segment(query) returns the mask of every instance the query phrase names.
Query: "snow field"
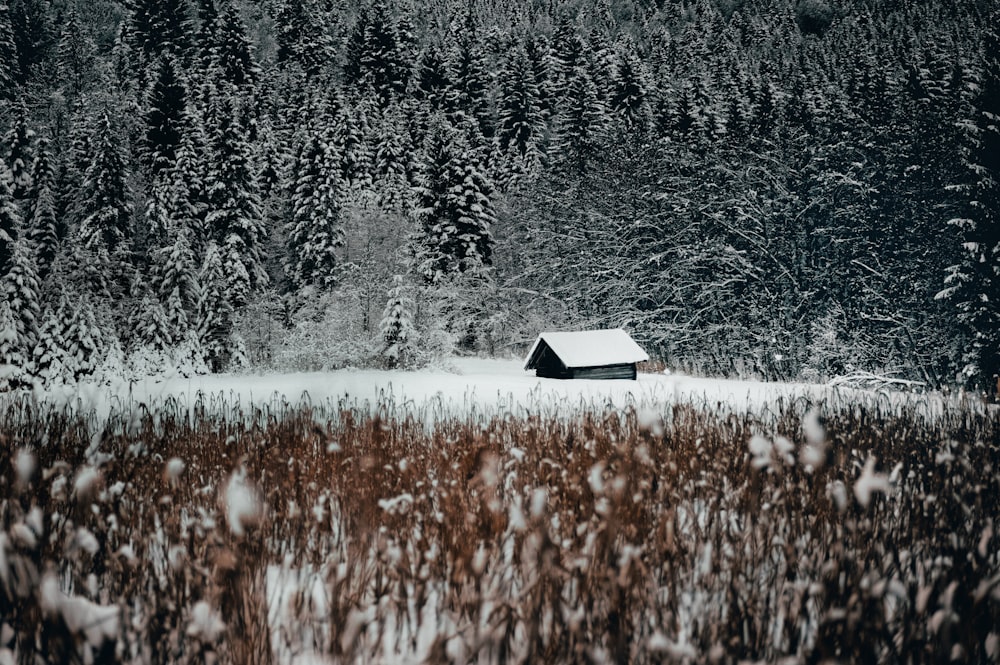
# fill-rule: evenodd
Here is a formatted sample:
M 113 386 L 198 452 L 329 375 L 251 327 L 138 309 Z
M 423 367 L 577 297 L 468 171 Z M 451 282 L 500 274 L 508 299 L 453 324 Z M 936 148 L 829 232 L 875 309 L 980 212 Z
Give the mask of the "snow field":
M 717 379 L 675 375 L 640 373 L 637 380 L 562 380 L 538 378 L 521 368 L 522 361 L 455 357 L 446 368 L 428 368 L 417 371 L 358 370 L 348 369 L 324 372 L 241 375 L 214 374 L 189 377 L 161 376 L 130 382 L 119 380 L 104 384 L 85 383 L 57 387 L 34 393 L 38 400 L 87 412 L 93 410 L 100 416 L 136 405 L 154 406 L 169 401 L 189 409 L 200 400 L 207 409 L 246 409 L 252 406 L 279 411 L 305 403 L 334 415 L 343 408 L 370 413 L 388 409 L 390 415 L 417 415 L 432 425 L 436 419 L 509 413 L 521 418 L 532 415 L 569 416 L 611 408 L 620 411 L 633 406 L 656 414 L 676 403 L 729 412 L 752 412 L 764 416 L 793 401 L 823 401 L 843 405 L 860 401 L 894 409 L 908 405 L 931 417 L 942 413 L 948 399 L 936 394 L 867 391 L 816 384 Z

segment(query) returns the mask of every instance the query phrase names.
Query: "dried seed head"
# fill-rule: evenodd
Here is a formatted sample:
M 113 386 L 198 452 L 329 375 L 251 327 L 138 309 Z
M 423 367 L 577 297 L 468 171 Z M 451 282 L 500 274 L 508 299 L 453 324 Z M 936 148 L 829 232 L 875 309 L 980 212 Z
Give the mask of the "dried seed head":
M 26 449 L 22 448 L 18 450 L 13 462 L 14 467 L 18 482 L 25 485 L 30 483 L 37 469 L 37 461 L 34 454 Z
M 176 483 L 186 467 L 185 462 L 179 458 L 173 456 L 167 463 L 165 467 L 165 474 L 168 481 L 172 483 Z
M 232 474 L 225 493 L 225 502 L 229 526 L 232 534 L 238 537 L 244 536 L 247 530 L 254 528 L 259 524 L 263 511 L 261 501 L 258 493 L 254 487 L 247 482 L 245 469 L 239 469 Z

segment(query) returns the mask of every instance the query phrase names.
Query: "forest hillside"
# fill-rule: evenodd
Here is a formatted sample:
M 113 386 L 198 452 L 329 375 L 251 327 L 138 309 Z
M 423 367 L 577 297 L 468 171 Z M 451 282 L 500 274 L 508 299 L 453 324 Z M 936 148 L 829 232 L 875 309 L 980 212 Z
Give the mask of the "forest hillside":
M 454 352 L 500 355 L 524 350 L 540 329 L 624 326 L 652 354 L 676 369 L 711 374 L 820 381 L 862 370 L 939 385 L 993 386 L 1000 367 L 1000 54 L 993 3 L 982 0 L 659 0 L 427 0 L 130 0 L 0 0 L 0 387 L 64 381 L 101 373 L 211 372 L 251 367 L 305 370 L 349 366 L 417 367 Z

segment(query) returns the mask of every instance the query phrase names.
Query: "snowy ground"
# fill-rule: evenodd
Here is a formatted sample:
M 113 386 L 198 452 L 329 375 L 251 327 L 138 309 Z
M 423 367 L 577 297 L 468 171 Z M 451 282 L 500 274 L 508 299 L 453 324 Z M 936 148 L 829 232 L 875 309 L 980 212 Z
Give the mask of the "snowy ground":
M 132 403 L 156 404 L 170 397 L 190 405 L 198 395 L 232 406 L 269 405 L 306 401 L 315 405 L 335 406 L 339 403 L 363 409 L 386 401 L 403 408 L 425 408 L 444 413 L 513 411 L 517 416 L 527 413 L 558 414 L 583 408 L 624 407 L 629 405 L 691 403 L 711 408 L 760 410 L 781 400 L 831 395 L 831 389 L 822 385 L 798 383 L 778 383 L 698 378 L 685 375 L 640 374 L 637 380 L 569 380 L 541 379 L 522 369 L 521 359 L 501 360 L 456 357 L 447 369 L 433 368 L 418 371 L 344 370 L 304 373 L 232 374 L 148 379 L 106 386 L 86 385 L 61 388 L 37 394 L 46 401 L 67 402 L 103 413 L 111 406 Z

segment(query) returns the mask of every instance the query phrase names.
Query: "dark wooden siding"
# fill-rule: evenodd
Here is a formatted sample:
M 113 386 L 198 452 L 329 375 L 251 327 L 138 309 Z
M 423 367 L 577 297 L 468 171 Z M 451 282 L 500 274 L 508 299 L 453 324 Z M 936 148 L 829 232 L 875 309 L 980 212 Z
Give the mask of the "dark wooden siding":
M 567 379 L 572 378 L 572 370 L 568 369 L 554 352 L 543 342 L 536 365 L 536 376 L 546 378 L 550 378 Z
M 579 368 L 574 368 L 569 370 L 572 374 L 571 378 L 586 379 L 626 379 L 635 380 L 637 376 L 636 364 L 627 364 L 613 365 Z

